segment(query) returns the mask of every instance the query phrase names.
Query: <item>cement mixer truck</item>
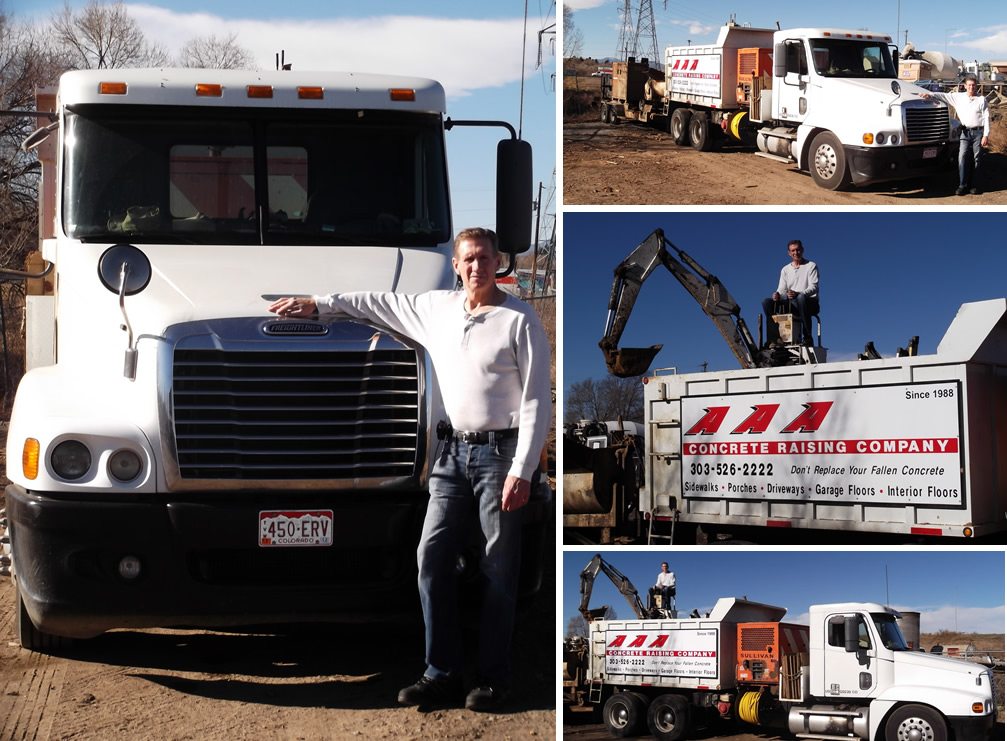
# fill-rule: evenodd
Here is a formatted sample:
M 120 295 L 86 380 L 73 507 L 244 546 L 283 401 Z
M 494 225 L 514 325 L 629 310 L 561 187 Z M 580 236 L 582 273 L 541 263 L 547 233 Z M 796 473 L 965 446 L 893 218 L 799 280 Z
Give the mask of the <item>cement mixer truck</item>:
M 613 69 L 613 76 L 626 75 L 607 86 L 613 93 L 602 101 L 602 119 L 611 122 L 625 116 L 666 127 L 675 142 L 705 152 L 724 141 L 735 140 L 754 146 L 766 157 L 796 164 L 800 170 L 809 172 L 818 186 L 833 190 L 852 184 L 856 186 L 933 174 L 948 166 L 955 147 L 950 146 L 951 122 L 947 105 L 920 99 L 921 87 L 899 80 L 889 35 L 867 31 L 821 28 L 778 30 L 744 27 L 732 22 L 722 27 L 715 43 L 667 47 L 660 77 L 643 71 L 635 60 Z

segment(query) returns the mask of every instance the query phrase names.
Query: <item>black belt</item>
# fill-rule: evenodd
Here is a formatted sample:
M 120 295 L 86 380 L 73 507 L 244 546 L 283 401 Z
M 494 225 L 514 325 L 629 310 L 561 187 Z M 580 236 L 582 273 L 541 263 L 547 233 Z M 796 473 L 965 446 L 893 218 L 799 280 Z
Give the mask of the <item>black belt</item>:
M 516 428 L 509 429 L 477 432 L 469 431 L 453 430 L 452 435 L 453 439 L 469 444 L 493 444 L 497 441 L 504 440 L 517 436 L 518 432 Z

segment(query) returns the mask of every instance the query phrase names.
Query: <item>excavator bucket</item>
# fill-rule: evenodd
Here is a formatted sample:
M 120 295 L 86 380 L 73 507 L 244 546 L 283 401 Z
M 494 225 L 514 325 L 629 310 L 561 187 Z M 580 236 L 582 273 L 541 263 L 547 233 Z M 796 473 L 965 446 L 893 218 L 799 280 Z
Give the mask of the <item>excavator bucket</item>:
M 608 370 L 612 374 L 621 378 L 640 376 L 646 374 L 655 357 L 664 345 L 660 344 L 645 348 L 627 348 L 607 347 L 604 343 L 600 343 L 603 352 Z

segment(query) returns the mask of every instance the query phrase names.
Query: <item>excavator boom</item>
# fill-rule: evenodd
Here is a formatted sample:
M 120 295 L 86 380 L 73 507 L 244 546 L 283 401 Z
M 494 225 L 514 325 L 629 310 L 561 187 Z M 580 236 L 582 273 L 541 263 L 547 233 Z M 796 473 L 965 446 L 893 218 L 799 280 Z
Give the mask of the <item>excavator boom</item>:
M 596 554 L 581 573 L 581 600 L 579 610 L 589 624 L 597 617 L 603 616 L 607 607 L 592 611 L 589 607 L 592 592 L 595 579 L 599 571 L 603 572 L 626 599 L 637 618 L 642 619 L 647 618 L 647 611 L 631 581 L 616 568 L 603 559 L 600 554 Z
M 604 335 L 599 344 L 603 352 L 609 372 L 620 377 L 638 376 L 646 372 L 662 345 L 654 345 L 648 348 L 617 348 L 643 283 L 659 265 L 664 265 L 692 296 L 715 325 L 744 369 L 759 366 L 759 350 L 740 313 L 740 307 L 716 276 L 709 273 L 692 258 L 669 241 L 661 229 L 657 229 L 632 251 L 615 269 Z M 668 251 L 669 246 L 675 254 Z

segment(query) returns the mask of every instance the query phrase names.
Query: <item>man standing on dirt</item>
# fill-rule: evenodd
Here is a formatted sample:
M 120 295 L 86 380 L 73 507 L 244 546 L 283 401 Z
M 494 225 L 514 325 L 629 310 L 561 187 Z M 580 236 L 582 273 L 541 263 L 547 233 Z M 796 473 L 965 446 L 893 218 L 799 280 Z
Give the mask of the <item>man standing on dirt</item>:
M 789 301 L 791 313 L 795 314 L 798 321 L 795 326 L 794 342 L 810 345 L 812 334 L 812 316 L 819 313 L 819 277 L 816 263 L 804 258 L 804 249 L 801 240 L 791 240 L 788 244 L 788 253 L 792 261 L 782 268 L 777 291 L 772 296 L 763 301 L 763 307 L 767 322 L 767 340 L 771 341 L 778 340 L 778 330 L 772 315 L 779 313 L 776 307 L 781 300 Z
M 534 309 L 498 288 L 495 277 L 501 262 L 495 233 L 487 229 L 465 229 L 456 236 L 452 265 L 461 278 L 463 291 L 435 291 L 414 295 L 362 292 L 276 300 L 268 310 L 286 317 L 338 313 L 374 321 L 419 342 L 427 349 L 437 374 L 447 416 L 447 425 L 438 425 L 439 451 L 429 481 L 430 497 L 418 550 L 419 589 L 426 630 L 426 670 L 419 681 L 398 693 L 402 705 L 447 706 L 461 702 L 463 663 L 457 593 L 457 557 L 470 537 L 470 519 L 478 516 L 484 546 L 479 564 L 484 588 L 479 630 L 476 682 L 465 698 L 465 708 L 480 711 L 497 709 L 505 699 L 511 683 L 511 647 L 520 567 L 522 514 L 531 494 L 531 482 L 550 423 L 550 347 Z
M 965 92 L 939 93 L 922 92 L 919 97 L 928 100 L 936 98 L 954 107 L 961 124 L 959 142 L 959 185 L 955 193 L 961 197 L 967 193 L 975 195 L 980 193 L 978 176 L 983 149 L 988 146 L 990 129 L 988 104 L 984 96 L 977 94 L 978 84 L 976 76 L 969 73 L 964 80 Z

